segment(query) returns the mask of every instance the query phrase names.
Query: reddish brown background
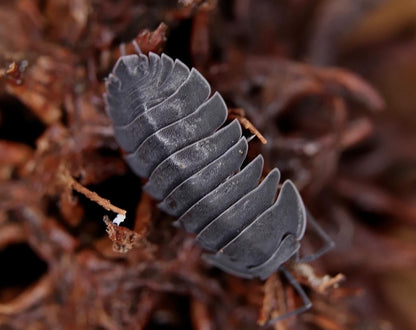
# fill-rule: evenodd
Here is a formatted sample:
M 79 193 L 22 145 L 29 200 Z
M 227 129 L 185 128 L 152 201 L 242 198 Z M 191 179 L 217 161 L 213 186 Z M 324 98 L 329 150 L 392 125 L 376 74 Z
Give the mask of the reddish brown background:
M 337 287 L 321 292 L 310 280 L 295 272 L 314 304 L 312 310 L 276 325 L 275 329 L 412 329 L 416 327 L 416 169 L 416 2 L 403 0 L 275 0 L 193 1 L 73 0 L 7 0 L 0 2 L 0 329 L 255 329 L 258 316 L 270 309 L 279 309 L 286 300 L 291 307 L 299 302 L 292 290 L 277 278 L 265 283 L 238 279 L 201 263 L 199 248 L 192 245 L 192 237 L 170 226 L 172 219 L 157 210 L 154 202 L 141 192 L 141 181 L 128 170 L 112 135 L 112 129 L 103 105 L 104 80 L 118 56 L 118 45 L 136 38 L 143 51 L 165 52 L 200 70 L 216 90 L 222 93 L 230 108 L 243 108 L 247 117 L 269 140 L 264 147 L 257 141 L 251 142 L 250 157 L 261 151 L 266 159 L 266 171 L 278 165 L 284 177 L 293 179 L 304 196 L 306 204 L 337 244 L 335 249 L 311 265 L 318 276 L 344 274 L 347 279 Z M 134 248 L 126 253 L 114 252 L 102 218 L 112 214 L 72 189 L 70 177 L 128 212 L 126 226 L 132 230 L 109 232 L 119 250 Z M 305 251 L 318 245 L 312 232 L 303 240 Z M 276 300 L 266 300 L 276 294 Z

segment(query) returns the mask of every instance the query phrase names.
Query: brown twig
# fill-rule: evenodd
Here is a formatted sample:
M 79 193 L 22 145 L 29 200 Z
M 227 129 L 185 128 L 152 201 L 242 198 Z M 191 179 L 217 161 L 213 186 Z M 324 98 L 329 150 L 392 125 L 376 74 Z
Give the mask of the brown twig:
M 321 293 L 325 293 L 329 287 L 336 287 L 341 281 L 345 280 L 345 275 L 340 273 L 333 277 L 326 275 L 322 277 L 318 277 L 315 273 L 313 269 L 309 264 L 301 263 L 297 263 L 293 265 L 293 269 L 297 272 L 296 273 L 307 279 L 307 281 L 317 292 Z
M 132 249 L 136 245 L 140 244 L 140 242 L 143 237 L 137 233 L 125 227 L 118 226 L 109 219 L 108 216 L 104 216 L 103 220 L 107 226 L 107 232 L 109 237 L 113 242 L 113 251 L 121 253 L 125 253 Z
M 239 108 L 230 108 L 229 111 L 228 117 L 230 120 L 237 119 L 244 128 L 248 130 L 253 134 L 260 140 L 262 144 L 266 144 L 268 142 L 267 141 L 264 137 L 255 127 L 245 116 L 245 113 L 243 109 Z
M 79 183 L 70 175 L 68 169 L 62 169 L 60 172 L 62 179 L 67 186 L 82 194 L 90 200 L 95 202 L 107 210 L 121 215 L 126 216 L 126 210 L 125 210 L 113 205 L 109 200 L 103 198 L 96 193 L 90 190 Z
M 0 303 L 0 314 L 9 315 L 16 315 L 28 309 L 32 306 L 40 303 L 52 290 L 52 282 L 49 275 L 44 275 L 42 278 L 25 291 L 12 301 L 8 303 Z
M 262 326 L 263 326 L 271 319 L 285 313 L 286 311 L 285 298 L 284 289 L 281 281 L 277 274 L 278 273 L 273 273 L 267 280 L 264 285 L 264 295 L 259 317 L 257 323 Z M 274 328 L 281 330 L 286 329 L 285 322 L 280 322 L 276 323 Z

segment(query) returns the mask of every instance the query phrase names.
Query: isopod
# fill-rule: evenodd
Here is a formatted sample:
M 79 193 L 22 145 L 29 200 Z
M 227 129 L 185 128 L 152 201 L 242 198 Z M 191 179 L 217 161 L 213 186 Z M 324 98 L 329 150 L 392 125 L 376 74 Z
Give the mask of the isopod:
M 179 60 L 172 60 L 169 56 L 150 53 L 147 57 L 139 52 L 132 55 L 121 55 L 106 82 L 107 91 L 105 95 L 106 109 L 113 122 L 116 141 L 127 153 L 125 158 L 131 169 L 139 176 L 148 179 L 143 189 L 157 200 L 160 209 L 177 218 L 175 225 L 195 234 L 197 243 L 208 252 L 202 255 L 206 261 L 229 273 L 244 278 L 259 278 L 264 280 L 277 270 L 282 271 L 301 297 L 305 306 L 272 320 L 273 322 L 305 310 L 311 306 L 311 302 L 299 284 L 283 265 L 291 258 L 298 260 L 298 253 L 307 223 L 307 213 L 301 197 L 294 184 L 289 180 L 284 181 L 276 200 L 281 174 L 276 167 L 259 183 L 263 168 L 263 157 L 259 155 L 241 170 L 248 151 L 248 143 L 242 132 L 239 122 L 235 120 L 224 126 L 227 116 L 227 106 L 218 91 L 211 95 L 210 83 L 194 68 L 190 69 Z M 318 233 L 329 243 L 326 235 L 313 220 L 312 225 L 318 229 Z M 307 258 L 310 260 L 322 254 L 324 250 Z

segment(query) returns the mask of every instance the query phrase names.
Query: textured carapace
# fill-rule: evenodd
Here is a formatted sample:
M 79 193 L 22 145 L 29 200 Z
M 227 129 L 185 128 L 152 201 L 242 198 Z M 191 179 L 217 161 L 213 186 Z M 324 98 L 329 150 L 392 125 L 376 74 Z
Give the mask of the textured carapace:
M 223 127 L 227 114 L 227 108 L 219 93 L 211 95 L 210 85 L 196 69 L 189 70 L 180 60 L 174 61 L 164 53 L 160 56 L 152 53 L 148 55 L 125 55 L 120 57 L 106 83 L 107 89 L 106 100 L 108 113 L 114 122 L 115 137 L 122 148 L 127 151 L 126 160 L 135 174 L 149 179 L 144 188 L 151 196 L 160 201 L 159 206 L 162 210 L 178 218 L 175 224 L 196 235 L 196 241 L 210 253 L 204 254 L 204 259 L 229 273 L 246 278 L 266 278 L 297 253 L 306 227 L 306 214 L 303 202 L 293 183 L 289 180 L 284 182 L 276 200 L 280 177 L 279 170 L 273 169 L 259 185 L 264 161 L 261 154 L 240 170 L 249 146 L 239 123 L 235 120 Z

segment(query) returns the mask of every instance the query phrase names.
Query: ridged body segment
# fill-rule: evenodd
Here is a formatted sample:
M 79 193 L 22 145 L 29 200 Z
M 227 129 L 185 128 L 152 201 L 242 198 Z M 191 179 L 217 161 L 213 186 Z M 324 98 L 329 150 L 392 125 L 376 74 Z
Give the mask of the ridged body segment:
M 292 182 L 286 180 L 275 202 L 281 173 L 274 168 L 259 185 L 264 160 L 260 155 L 242 169 L 241 168 L 249 147 L 239 124 L 236 120 L 223 127 L 227 114 L 227 108 L 220 94 L 216 93 L 210 97 L 211 89 L 204 77 L 194 69 L 190 70 L 179 60 L 174 61 L 165 54 L 159 56 L 150 52 L 149 56 L 139 55 L 129 55 L 120 57 L 106 83 L 107 91 L 105 96 L 108 113 L 114 124 L 115 137 L 122 148 L 129 153 L 125 157 L 132 170 L 138 175 L 149 179 L 144 188 L 151 196 L 160 201 L 159 208 L 178 218 L 175 225 L 197 235 L 196 240 L 203 248 L 213 252 L 203 256 L 207 261 L 228 272 L 246 278 L 266 278 L 297 252 L 306 227 L 305 209 L 301 197 Z

